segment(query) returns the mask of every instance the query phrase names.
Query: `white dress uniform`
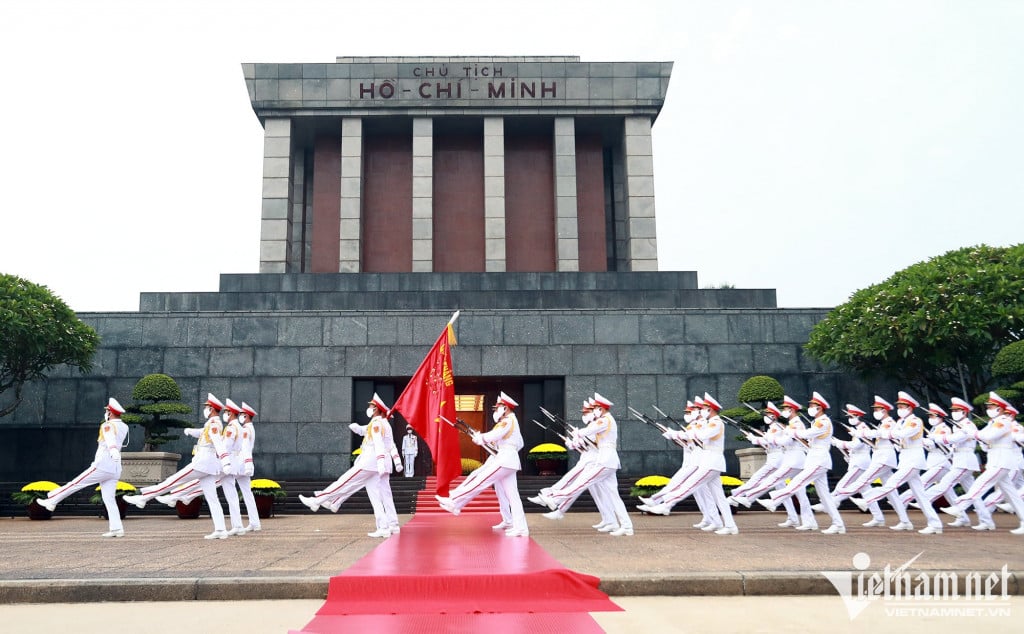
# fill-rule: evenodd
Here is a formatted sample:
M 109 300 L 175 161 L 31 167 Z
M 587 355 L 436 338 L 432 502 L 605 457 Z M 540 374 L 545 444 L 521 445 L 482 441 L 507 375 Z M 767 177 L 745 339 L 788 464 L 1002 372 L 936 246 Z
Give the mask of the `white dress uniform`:
M 941 439 L 945 435 L 949 434 L 951 430 L 947 424 L 941 421 L 949 416 L 941 407 L 934 403 L 929 403 L 929 423 L 931 427 L 927 432 L 923 442 L 926 449 L 926 469 L 921 475 L 921 480 L 927 494 L 928 489 L 939 481 L 948 471 L 950 467 L 950 457 Z M 906 505 L 913 497 L 913 493 L 909 489 L 901 494 L 901 499 Z
M 415 434 L 410 429 L 404 437 L 402 443 L 402 451 L 405 467 L 405 477 L 410 478 L 414 476 L 414 472 L 415 460 L 418 454 L 418 440 Z
M 608 532 L 613 536 L 627 536 L 633 534 L 632 521 L 618 492 L 617 471 L 621 466 L 617 452 L 617 442 L 618 430 L 616 421 L 609 411 L 613 404 L 596 392 L 593 397 L 595 405 L 593 418 L 587 426 L 577 431 L 576 435 L 580 442 L 594 442 L 597 446 L 597 456 L 585 466 L 579 476 L 566 487 L 552 490 L 550 495 L 541 496 L 543 500 L 553 512 L 557 511 L 564 513 L 583 492 L 588 489 L 598 491 L 598 495 L 604 495 L 610 506 L 619 528 Z
M 128 427 L 119 417 L 125 410 L 115 399 L 109 398 L 105 413 L 105 420 L 100 426 L 97 441 L 97 449 L 93 461 L 88 468 L 69 482 L 48 493 L 47 498 L 36 502 L 52 512 L 57 504 L 68 496 L 90 485 L 99 485 L 103 502 L 108 518 L 108 532 L 103 534 L 104 537 L 120 537 L 124 535 L 120 513 L 116 505 L 116 486 L 122 470 L 120 451 L 128 434 Z
M 924 424 L 922 420 L 910 412 L 920 404 L 905 392 L 900 392 L 897 404 L 906 406 L 907 412 L 888 433 L 888 439 L 899 442 L 900 450 L 897 471 L 887 479 L 883 485 L 874 489 L 863 496 L 858 506 L 866 510 L 866 504 L 896 492 L 898 487 L 904 484 L 909 486 L 915 498 L 920 501 L 927 499 L 919 473 L 927 466 L 923 444 L 924 434 Z M 920 532 L 924 534 L 937 534 L 942 532 L 942 523 L 932 505 L 921 503 L 921 510 L 926 518 L 928 526 Z M 905 505 L 896 495 L 897 509 L 905 509 Z M 902 528 L 906 530 L 912 530 L 914 526 L 908 521 Z
M 226 473 L 219 478 L 219 484 L 223 492 L 228 505 L 230 522 L 229 534 L 237 535 L 246 533 L 241 517 L 240 503 L 236 486 L 236 474 L 241 474 L 244 469 L 244 460 L 241 455 L 243 444 L 242 435 L 243 431 L 238 419 L 234 417 L 225 423 L 222 432 L 225 451 L 227 450 L 232 467 L 230 475 Z M 241 410 L 229 399 L 225 399 L 226 407 L 237 415 Z M 231 408 L 236 408 L 237 412 Z
M 529 532 L 516 481 L 516 472 L 522 469 L 519 454 L 524 445 L 518 420 L 511 410 L 519 404 L 502 391 L 497 402 L 499 418 L 489 432 L 473 434 L 473 443 L 480 445 L 486 444 L 496 448 L 494 457 L 473 473 L 476 477 L 462 482 L 448 497 L 436 496 L 442 508 L 456 515 L 474 498 L 489 487 L 494 486 L 499 493 L 499 504 L 503 495 L 509 507 L 513 526 L 505 532 L 509 536 L 528 536 Z
M 866 432 L 870 430 L 867 424 L 858 418 L 866 413 L 852 405 L 846 404 L 847 412 L 852 412 L 854 417 L 849 421 L 856 425 L 851 432 L 851 440 L 847 441 L 838 440 L 833 437 L 832 444 L 843 452 L 847 460 L 847 471 L 837 483 L 832 492 L 833 499 L 837 507 L 848 496 L 839 495 L 840 491 L 844 490 L 861 478 L 871 466 L 871 447 L 868 441 L 863 439 Z M 877 502 L 873 502 L 867 505 L 872 519 L 862 525 L 866 527 L 884 526 L 884 516 Z M 854 492 L 862 495 L 871 489 L 870 483 L 865 483 L 861 489 Z M 814 510 L 819 510 L 815 505 Z
M 224 447 L 222 433 L 222 422 L 218 414 L 225 407 L 214 395 L 209 394 L 204 406 L 210 409 L 212 415 L 208 417 L 202 429 L 188 428 L 183 430 L 186 435 L 197 438 L 193 458 L 189 465 L 170 476 L 162 482 L 151 486 L 142 488 L 137 496 L 124 496 L 124 500 L 141 508 L 151 499 L 169 493 L 194 479 L 198 479 L 198 484 L 204 495 L 214 526 L 214 532 L 204 537 L 211 539 L 222 539 L 228 537 L 222 508 L 216 492 L 217 481 L 222 474 L 232 471 L 230 456 Z
M 781 501 L 796 494 L 801 489 L 806 493 L 807 485 L 813 485 L 825 512 L 830 516 L 831 526 L 823 532 L 827 534 L 845 534 L 845 526 L 829 490 L 828 481 L 828 473 L 832 466 L 831 451 L 833 431 L 831 419 L 824 413 L 829 407 L 828 403 L 819 393 L 814 392 L 810 401 L 810 405 L 816 405 L 819 411 L 806 429 L 797 429 L 793 432 L 796 437 L 806 442 L 808 447 L 803 468 L 784 489 L 770 492 L 770 501 L 761 503 L 773 512 Z
M 685 433 L 688 439 L 697 441 L 702 445 L 703 449 L 697 463 L 697 469 L 685 480 L 672 490 L 665 492 L 660 503 L 647 509 L 651 513 L 668 515 L 674 505 L 700 489 L 708 490 L 720 515 L 723 527 L 714 531 L 717 534 L 737 534 L 738 529 L 733 519 L 729 502 L 726 501 L 720 475 L 725 471 L 724 444 L 725 424 L 717 414 L 722 407 L 709 393 L 704 394 L 701 415 L 704 419 L 704 425 L 692 432 Z
M 390 424 L 379 412 L 388 410 L 378 404 L 378 412 L 365 427 L 354 423 L 349 426 L 353 432 L 363 434 L 360 453 L 351 468 L 325 489 L 315 492 L 310 496 L 299 496 L 299 501 L 315 512 L 322 506 L 327 506 L 335 513 L 343 502 L 360 489 L 366 488 L 375 518 L 375 524 L 379 525 L 385 516 L 380 494 L 380 476 L 390 472 L 392 467 L 390 456 L 386 443 L 385 428 L 390 429 Z
M 676 491 L 680 485 L 695 473 L 700 463 L 703 449 L 694 438 L 697 431 L 703 428 L 705 421 L 687 414 L 686 419 L 687 424 L 684 430 L 669 430 L 662 435 L 668 439 L 682 444 L 683 455 L 680 467 L 665 486 L 647 499 L 640 498 L 643 504 L 637 506 L 639 510 L 646 511 L 662 503 L 668 493 Z M 707 489 L 699 488 L 693 491 L 693 497 L 703 518 L 693 527 L 707 531 L 718 530 L 724 526 L 720 514 L 714 504 L 713 498 Z
M 396 509 L 390 485 L 391 468 L 384 473 L 378 475 L 378 481 L 376 486 L 367 487 L 367 493 L 370 498 L 371 506 L 375 511 L 376 530 L 367 535 L 374 537 L 386 537 L 400 532 Z M 382 417 L 384 422 L 380 427 L 386 452 L 395 470 L 402 471 L 402 466 L 393 439 L 393 431 L 391 425 L 386 418 Z M 350 425 L 350 429 L 360 435 L 364 435 L 369 426 Z M 336 501 L 330 505 L 333 510 L 339 509 L 341 502 Z
M 759 436 L 748 434 L 747 438 L 753 444 L 764 449 L 766 454 L 766 461 L 744 484 L 732 490 L 732 494 L 726 498 L 732 506 L 738 506 L 737 496 L 743 497 L 760 486 L 763 482 L 774 482 L 774 489 L 780 490 L 786 487 L 784 479 L 775 477 L 782 465 L 784 450 L 775 440 L 779 435 L 785 433 L 785 429 L 777 419 L 782 414 L 772 402 L 766 404 L 766 409 L 772 417 L 764 417 L 767 427 L 763 435 Z M 791 498 L 787 497 L 782 502 L 787 514 L 787 520 L 778 526 L 782 527 L 795 527 L 800 525 L 800 521 Z
M 953 398 L 950 402 L 955 429 L 935 439 L 951 450 L 951 463 L 949 469 L 939 482 L 928 488 L 926 492 L 926 501 L 929 505 L 942 495 L 952 506 L 957 506 L 960 500 L 955 491 L 955 487 L 958 483 L 966 491 L 970 490 L 975 481 L 973 474 L 980 470 L 980 463 L 975 450 L 977 445 L 975 435 L 978 429 L 968 415 L 973 409 L 972 405 L 960 398 Z M 991 529 L 995 527 L 990 511 L 986 505 L 976 500 L 974 504 L 979 520 L 979 530 Z M 958 527 L 970 526 L 970 519 L 963 513 L 947 525 Z
M 1016 411 L 1009 402 L 995 392 L 990 392 L 988 405 L 998 407 L 1001 411 L 982 429 L 975 433 L 975 438 L 988 446 L 986 467 L 970 489 L 952 509 L 958 515 L 962 514 L 968 504 L 980 499 L 988 490 L 995 488 L 1001 492 L 1020 521 L 1020 526 L 1011 532 L 1015 534 L 1024 534 L 1024 501 L 1013 483 L 1014 475 L 1024 467 L 1024 457 L 1019 446 L 1015 440 L 1015 435 L 1024 436 L 1024 432 L 1020 432 L 1013 415 Z
M 889 434 L 897 422 L 888 414 L 894 407 L 887 401 L 876 394 L 872 407 L 876 420 L 880 421 L 876 428 L 858 429 L 854 435 L 860 439 L 870 440 L 873 444 L 870 465 L 857 479 L 842 487 L 837 487 L 837 492 L 834 498 L 837 504 L 857 493 L 870 492 L 875 479 L 888 480 L 897 464 L 896 451 Z M 899 522 L 893 529 L 904 530 L 911 525 L 906 512 L 906 506 L 900 503 L 898 495 L 894 490 L 886 498 L 896 513 Z

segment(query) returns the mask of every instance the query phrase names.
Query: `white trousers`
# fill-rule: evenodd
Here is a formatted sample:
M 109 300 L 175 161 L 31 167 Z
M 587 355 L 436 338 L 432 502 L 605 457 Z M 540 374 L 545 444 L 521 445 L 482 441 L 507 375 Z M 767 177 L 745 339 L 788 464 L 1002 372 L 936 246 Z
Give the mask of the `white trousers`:
M 475 478 L 468 478 L 464 481 L 450 494 L 449 498 L 456 509 L 461 510 L 474 498 L 489 487 L 494 485 L 499 501 L 499 505 L 507 504 L 511 518 L 512 530 L 528 530 L 527 523 L 516 481 L 517 470 L 492 464 L 486 464 L 472 473 Z M 501 501 L 504 496 L 505 502 Z
M 882 463 L 871 462 L 861 475 L 850 483 L 843 487 L 837 487 L 837 492 L 834 498 L 837 504 L 854 494 L 859 492 L 864 500 L 874 489 L 872 482 L 876 479 L 880 478 L 884 481 L 888 480 L 893 474 L 892 468 Z M 900 503 L 898 494 L 891 490 L 886 497 L 896 514 L 900 523 L 910 523 L 906 511 L 906 505 Z M 877 499 L 873 502 L 877 505 Z
M 848 498 L 848 495 L 840 495 L 839 491 L 843 490 L 853 483 L 857 481 L 860 476 L 864 474 L 865 470 L 851 465 L 845 474 L 837 483 L 831 493 L 835 506 L 838 508 L 842 501 Z M 872 502 L 868 504 L 868 509 L 874 520 L 880 522 L 884 521 L 884 516 L 877 502 Z M 855 492 L 862 495 L 866 492 L 870 491 L 870 484 L 866 484 L 861 489 Z
M 414 476 L 414 469 L 416 454 L 404 454 L 404 476 L 408 478 Z
M 994 488 L 1002 493 L 1005 498 L 1012 507 L 1019 520 L 1024 524 L 1024 502 L 1014 485 L 1014 479 L 1018 469 L 998 468 L 986 468 L 979 476 L 968 492 L 960 499 L 959 508 L 963 508 L 967 503 L 982 499 L 985 493 Z
M 927 498 L 925 490 L 920 477 L 920 469 L 910 466 L 899 466 L 896 472 L 891 475 L 881 487 L 876 487 L 862 497 L 867 502 L 877 501 L 883 497 L 888 496 L 891 504 L 894 496 L 898 505 L 897 514 L 901 508 L 906 515 L 906 506 L 898 495 L 889 496 L 896 493 L 898 487 L 904 484 L 908 485 L 913 495 L 920 503 L 920 509 L 925 516 L 929 527 L 942 529 L 942 521 L 930 503 L 923 503 Z
M 960 484 L 965 492 L 970 490 L 975 481 L 972 471 L 965 468 L 951 468 L 938 483 L 928 488 L 925 493 L 929 505 L 940 496 L 945 497 L 951 506 L 959 506 L 960 499 L 956 494 L 954 488 L 956 484 Z M 992 523 L 991 510 L 987 505 L 979 500 L 974 500 L 973 505 L 981 522 Z
M 816 494 L 829 517 L 833 526 L 845 527 L 828 487 L 828 468 L 824 466 L 815 466 L 803 469 L 799 473 L 792 477 L 789 484 L 781 490 L 774 491 L 769 495 L 773 500 L 781 501 L 802 492 L 805 499 L 807 486 L 814 485 Z M 816 525 L 816 521 L 811 513 L 811 525 Z M 801 511 L 803 516 L 803 501 Z M 806 516 L 801 519 L 806 520 Z
M 698 467 L 692 474 L 677 487 L 671 491 L 666 492 L 659 504 L 668 504 L 670 508 L 682 500 L 700 490 L 708 491 L 710 497 L 718 511 L 723 526 L 735 529 L 736 525 L 732 517 L 731 508 L 725 498 L 724 490 L 721 484 L 721 471 Z
M 98 484 L 100 488 L 101 495 L 108 518 L 109 531 L 122 530 L 123 526 L 117 506 L 115 494 L 119 473 L 113 473 L 100 470 L 94 467 L 89 467 L 84 471 L 66 484 L 48 493 L 47 498 L 58 503 L 70 495 L 88 486 Z

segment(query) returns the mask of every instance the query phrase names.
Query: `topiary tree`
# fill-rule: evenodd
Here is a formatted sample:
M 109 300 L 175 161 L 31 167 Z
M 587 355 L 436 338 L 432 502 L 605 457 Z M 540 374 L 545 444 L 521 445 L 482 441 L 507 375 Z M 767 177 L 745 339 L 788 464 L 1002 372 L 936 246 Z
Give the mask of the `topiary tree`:
M 12 275 L 0 274 L 0 394 L 13 389 L 13 398 L 5 405 L 0 405 L 0 418 L 12 412 L 21 404 L 23 385 L 29 381 L 44 378 L 47 372 L 57 366 L 64 364 L 77 367 L 82 374 L 91 370 L 93 356 L 100 340 L 94 329 L 79 320 L 73 311 L 46 287 Z
M 122 419 L 126 424 L 138 424 L 144 428 L 144 440 L 143 451 L 152 451 L 164 444 L 180 437 L 168 433 L 171 429 L 192 427 L 191 422 L 173 416 L 187 414 L 192 411 L 190 407 L 181 402 L 181 391 L 174 379 L 164 374 L 149 374 L 140 379 L 133 389 L 132 398 L 137 402 L 127 407 Z
M 759 375 L 750 378 L 743 383 L 737 395 L 737 399 L 742 403 L 760 403 L 760 407 L 764 408 L 768 401 L 778 401 L 782 399 L 785 393 L 783 388 L 779 382 L 771 376 Z
M 1024 378 L 1024 341 L 1017 341 L 1002 348 L 996 355 L 993 361 L 991 369 L 993 377 L 997 377 L 1002 379 L 1017 380 Z

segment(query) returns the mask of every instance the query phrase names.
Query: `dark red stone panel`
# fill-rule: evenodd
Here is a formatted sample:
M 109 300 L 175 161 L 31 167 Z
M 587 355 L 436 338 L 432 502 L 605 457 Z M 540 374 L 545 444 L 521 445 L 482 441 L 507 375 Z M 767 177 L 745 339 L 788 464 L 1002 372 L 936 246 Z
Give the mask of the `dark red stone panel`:
M 410 133 L 390 133 L 386 134 L 368 134 L 364 136 L 363 155 L 364 160 L 362 221 L 363 225 L 362 254 L 362 272 L 412 272 L 412 138 Z
M 433 152 L 433 270 L 437 272 L 485 272 L 484 189 L 484 158 L 482 130 L 475 132 L 458 132 L 446 133 L 435 129 Z
M 556 271 L 553 137 L 550 130 L 530 131 L 518 131 L 506 125 L 505 151 L 506 271 L 514 272 Z
M 581 271 L 607 271 L 604 171 L 603 149 L 600 136 L 596 134 L 581 134 L 576 136 L 577 202 L 579 246 L 579 266 Z
M 340 250 L 339 252 L 340 168 L 340 136 L 318 136 L 314 142 L 313 165 L 313 200 L 312 207 L 311 272 L 338 272 Z

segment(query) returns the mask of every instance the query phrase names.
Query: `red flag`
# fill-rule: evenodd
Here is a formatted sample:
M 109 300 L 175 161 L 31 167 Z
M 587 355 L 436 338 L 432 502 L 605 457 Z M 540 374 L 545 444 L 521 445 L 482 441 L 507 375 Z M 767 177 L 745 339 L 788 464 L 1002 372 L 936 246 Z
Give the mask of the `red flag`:
M 457 429 L 441 421 L 441 415 L 452 421 L 456 419 L 454 384 L 450 346 L 457 344 L 451 323 L 458 317 L 458 312 L 446 326 L 391 409 L 400 412 L 413 429 L 424 439 L 430 449 L 436 465 L 437 493 L 447 497 L 450 482 L 462 474 L 461 453 Z

